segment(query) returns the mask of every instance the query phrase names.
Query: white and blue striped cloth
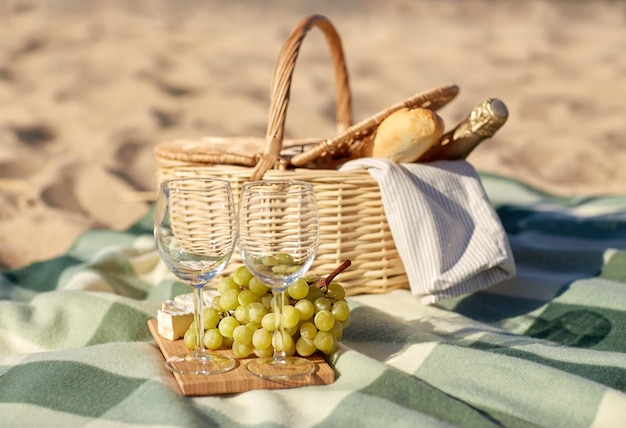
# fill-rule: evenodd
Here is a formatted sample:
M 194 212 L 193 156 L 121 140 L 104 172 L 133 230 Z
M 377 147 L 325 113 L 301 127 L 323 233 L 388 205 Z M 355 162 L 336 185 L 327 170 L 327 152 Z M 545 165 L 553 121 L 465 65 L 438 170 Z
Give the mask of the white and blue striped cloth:
M 478 173 L 467 161 L 439 161 L 426 164 L 398 164 L 390 160 L 378 158 L 361 158 L 349 162 L 342 166 L 341 171 L 368 169 L 373 178 L 379 183 L 383 205 L 392 235 L 409 280 L 411 291 L 425 304 L 431 304 L 446 298 L 459 296 L 490 287 L 515 275 L 515 264 L 506 234 L 499 218 L 485 192 Z

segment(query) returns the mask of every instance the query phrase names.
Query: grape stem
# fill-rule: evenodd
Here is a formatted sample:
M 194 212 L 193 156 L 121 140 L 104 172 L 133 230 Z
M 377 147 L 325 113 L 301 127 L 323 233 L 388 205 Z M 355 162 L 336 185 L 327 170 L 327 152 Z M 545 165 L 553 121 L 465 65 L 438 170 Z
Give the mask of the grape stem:
M 318 286 L 321 288 L 327 288 L 329 284 L 333 281 L 335 277 L 345 270 L 351 265 L 351 261 L 349 260 L 345 260 L 329 275 L 325 278 L 320 278 Z

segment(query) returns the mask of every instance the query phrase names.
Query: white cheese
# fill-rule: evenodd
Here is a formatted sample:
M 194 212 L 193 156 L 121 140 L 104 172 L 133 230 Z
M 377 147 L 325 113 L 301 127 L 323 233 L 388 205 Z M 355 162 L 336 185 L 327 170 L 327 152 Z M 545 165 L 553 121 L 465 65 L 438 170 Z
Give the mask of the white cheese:
M 176 340 L 184 336 L 184 334 L 188 329 L 194 319 L 193 310 L 193 293 L 178 295 L 172 300 L 163 301 L 161 309 L 157 311 L 158 334 L 163 337 L 170 340 Z M 215 290 L 204 290 L 205 306 L 210 306 L 213 296 L 217 294 Z
M 180 306 L 189 308 L 189 310 L 193 311 L 193 293 L 188 293 L 186 294 L 182 294 L 175 297 L 173 301 Z M 213 289 L 207 289 L 203 291 L 204 302 L 206 307 L 210 306 L 214 296 L 217 295 L 217 291 Z
M 170 340 L 176 340 L 182 337 L 194 320 L 194 316 L 192 312 L 181 312 L 157 310 L 158 334 L 163 337 Z

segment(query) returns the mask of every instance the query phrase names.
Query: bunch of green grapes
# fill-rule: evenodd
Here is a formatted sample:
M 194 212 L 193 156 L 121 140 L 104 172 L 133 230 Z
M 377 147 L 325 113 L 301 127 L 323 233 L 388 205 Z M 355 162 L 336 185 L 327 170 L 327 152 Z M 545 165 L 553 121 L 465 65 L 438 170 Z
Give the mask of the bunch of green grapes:
M 271 289 L 256 277 L 244 266 L 240 266 L 229 276 L 222 278 L 217 285 L 218 295 L 213 298 L 211 306 L 204 309 L 204 346 L 209 349 L 218 349 L 231 348 L 235 357 L 244 358 L 254 354 L 259 357 L 271 356 L 275 345 L 280 349 L 284 349 L 287 355 L 297 354 L 304 357 L 310 356 L 318 350 L 326 354 L 335 352 L 344 329 L 350 324 L 350 308 L 345 299 L 345 290 L 341 284 L 332 281 L 327 285 L 322 281 L 321 288 L 319 278 L 312 276 L 298 280 L 289 286 L 284 294 L 283 320 L 285 334 L 281 341 L 279 318 L 275 316 L 276 306 Z M 184 342 L 188 349 L 194 349 L 195 337 L 195 327 L 193 323 L 184 335 Z

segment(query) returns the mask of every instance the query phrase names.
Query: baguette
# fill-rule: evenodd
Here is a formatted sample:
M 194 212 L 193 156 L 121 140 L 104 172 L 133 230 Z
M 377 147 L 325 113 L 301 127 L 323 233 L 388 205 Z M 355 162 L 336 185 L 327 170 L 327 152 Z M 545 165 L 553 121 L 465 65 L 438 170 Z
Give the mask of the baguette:
M 378 127 L 374 140 L 372 151 L 372 157 L 387 158 L 399 163 L 410 163 L 415 161 L 442 137 L 445 125 L 443 119 L 434 111 L 423 108 L 408 109 L 402 108 L 388 116 Z

